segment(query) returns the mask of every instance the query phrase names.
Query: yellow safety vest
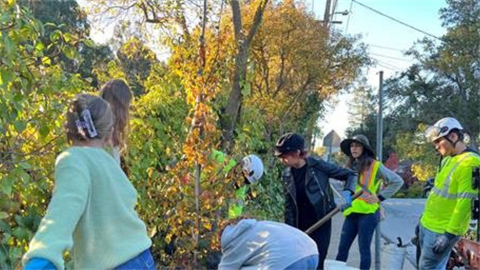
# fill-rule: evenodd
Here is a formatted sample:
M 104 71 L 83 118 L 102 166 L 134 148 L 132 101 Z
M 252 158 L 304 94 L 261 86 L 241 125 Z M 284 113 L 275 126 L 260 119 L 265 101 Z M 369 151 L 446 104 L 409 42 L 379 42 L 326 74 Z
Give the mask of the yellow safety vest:
M 471 208 L 472 200 L 477 197 L 477 192 L 472 186 L 472 173 L 473 167 L 480 166 L 480 158 L 476 153 L 470 152 L 466 152 L 453 157 L 446 157 L 442 162 L 441 167 L 435 178 L 434 186 L 429 194 L 421 220 L 421 224 L 426 228 L 434 232 L 441 234 L 447 232 L 457 235 L 461 235 L 465 234 L 468 228 L 471 217 Z
M 365 194 L 363 194 L 352 202 L 352 206 L 344 211 L 344 216 L 348 216 L 352 213 L 359 213 L 366 214 L 375 213 L 379 207 L 379 203 L 374 203 L 372 204 L 365 201 L 369 194 L 377 194 L 379 187 L 381 183 L 376 176 L 381 164 L 381 162 L 374 160 L 367 171 L 363 172 L 359 175 L 359 179 L 356 188 L 356 193 L 363 190 Z
M 228 219 L 234 219 L 242 215 L 243 213 L 244 204 L 248 190 L 248 188 L 245 184 L 244 186 L 238 188 L 235 192 L 235 199 L 229 202 L 228 211 Z M 212 150 L 211 158 L 216 161 L 216 174 L 220 176 L 220 174 L 224 177 L 237 165 L 236 161 L 228 158 L 226 154 L 222 152 L 217 150 Z

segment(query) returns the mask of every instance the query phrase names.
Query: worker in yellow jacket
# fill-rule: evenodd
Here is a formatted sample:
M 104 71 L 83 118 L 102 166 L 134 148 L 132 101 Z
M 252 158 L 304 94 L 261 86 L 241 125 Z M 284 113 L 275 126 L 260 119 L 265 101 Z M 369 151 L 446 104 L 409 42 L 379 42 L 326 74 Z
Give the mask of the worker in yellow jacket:
M 456 119 L 448 117 L 438 121 L 425 132 L 427 139 L 433 142 L 436 150 L 442 157 L 435 179 L 434 185 L 427 200 L 424 212 L 420 221 L 420 229 L 419 236 L 421 251 L 419 269 L 446 269 L 450 252 L 461 236 L 466 233 L 471 218 L 472 208 L 472 202 L 478 193 L 473 187 L 472 174 L 473 168 L 480 166 L 480 157 L 478 153 L 467 147 L 464 141 L 464 129 Z
M 248 186 L 257 182 L 262 177 L 264 170 L 263 161 L 257 156 L 252 154 L 245 156 L 238 164 L 234 159 L 230 159 L 225 153 L 214 149 L 209 157 L 214 160 L 220 171 L 218 174 L 223 174 L 225 175 L 229 173 L 233 170 L 238 170 L 236 177 L 240 177 L 240 168 L 241 170 L 241 176 L 243 180 L 237 181 L 235 185 L 235 199 L 229 203 L 228 212 L 228 218 L 231 219 L 237 218 L 243 214 L 243 210 L 248 191 Z

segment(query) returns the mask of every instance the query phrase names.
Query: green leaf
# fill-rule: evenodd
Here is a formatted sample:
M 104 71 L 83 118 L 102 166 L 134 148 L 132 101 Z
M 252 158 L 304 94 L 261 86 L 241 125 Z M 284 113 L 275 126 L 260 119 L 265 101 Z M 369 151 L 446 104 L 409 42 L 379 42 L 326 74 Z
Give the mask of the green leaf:
M 22 120 L 18 120 L 13 123 L 13 124 L 15 128 L 16 131 L 20 133 L 21 132 L 25 130 L 27 124 L 26 121 Z
M 59 41 L 58 40 L 62 33 L 60 30 L 54 30 L 50 35 L 50 40 L 53 42 Z
M 15 50 L 15 46 L 14 42 L 7 36 L 4 36 L 4 43 L 6 50 L 7 54 L 13 54 Z
M 0 219 L 5 219 L 9 217 L 7 213 L 3 212 L 0 212 Z
M 20 167 L 22 167 L 24 169 L 28 170 L 32 168 L 31 164 L 27 162 L 22 162 L 20 163 Z
M 0 191 L 4 194 L 10 196 L 12 191 L 14 180 L 13 182 L 13 178 L 9 177 L 5 177 L 0 180 Z
M 2 245 L 0 245 L 0 263 L 4 263 L 5 262 L 7 261 L 8 257 L 6 248 Z M 3 268 L 4 267 L 7 265 L 5 263 L 5 266 L 2 264 L 1 264 L 2 268 L 3 269 L 7 269 L 8 268 Z
M 49 133 L 50 132 L 50 128 L 48 126 L 44 125 L 43 125 L 39 128 L 39 132 L 42 137 L 46 137 Z
M 38 42 L 35 46 L 35 50 L 39 51 L 43 51 L 43 50 L 45 47 L 43 43 L 42 42 Z
M 26 44 L 25 47 L 28 52 L 32 52 L 34 49 L 34 47 L 30 44 Z
M 6 234 L 7 233 L 11 233 L 11 228 L 9 224 L 4 221 L 0 220 L 0 232 L 2 232 Z M 5 236 L 5 238 L 9 238 L 7 237 Z
M 245 97 L 250 95 L 251 93 L 251 85 L 248 83 L 244 83 L 242 88 L 242 92 L 241 90 L 243 96 Z
M 68 42 L 76 38 L 75 37 L 75 36 L 67 32 L 68 33 L 64 33 L 63 37 L 66 42 Z
M 45 56 L 42 58 L 42 63 L 46 65 L 51 65 L 51 59 L 49 57 Z
M 63 47 L 62 51 L 64 52 L 66 57 L 72 60 L 74 60 L 76 57 L 77 53 L 75 49 L 71 47 L 67 46 L 65 47 Z
M 13 230 L 12 235 L 16 237 L 19 240 L 28 240 L 29 238 L 29 231 L 26 229 L 22 227 L 18 227 Z
M 90 39 L 86 39 L 83 41 L 85 44 L 85 45 L 91 48 L 95 48 L 96 46 L 96 45 L 94 41 Z
M 12 82 L 15 78 L 15 73 L 9 70 L 5 69 L 0 69 L 0 85 L 5 85 L 5 86 L 10 82 Z

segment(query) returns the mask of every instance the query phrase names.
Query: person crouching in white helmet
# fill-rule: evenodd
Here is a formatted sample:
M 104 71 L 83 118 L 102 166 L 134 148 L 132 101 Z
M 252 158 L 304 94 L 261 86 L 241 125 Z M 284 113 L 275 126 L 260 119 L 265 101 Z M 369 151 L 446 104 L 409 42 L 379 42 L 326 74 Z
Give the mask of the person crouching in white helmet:
M 240 164 L 241 165 L 242 175 L 244 180 L 242 184 L 236 183 L 235 190 L 235 199 L 236 201 L 230 204 L 228 210 L 228 218 L 232 219 L 238 217 L 243 214 L 243 209 L 244 205 L 248 192 L 248 186 L 257 182 L 262 176 L 264 171 L 264 167 L 262 161 L 258 156 L 252 154 L 243 158 Z
M 225 153 L 217 150 L 213 150 L 209 157 L 215 165 L 217 171 L 216 175 L 226 177 L 229 175 L 234 174 L 233 178 L 236 180 L 234 185 L 235 193 L 235 199 L 229 203 L 228 212 L 228 218 L 231 219 L 239 217 L 243 212 L 244 203 L 247 196 L 249 185 L 258 182 L 263 175 L 264 171 L 263 161 L 257 156 L 252 154 L 245 156 L 239 164 L 233 159 L 229 158 Z
M 420 221 L 419 232 L 419 237 L 421 252 L 419 264 L 419 269 L 446 269 L 449 255 L 456 242 L 467 231 L 472 211 L 472 200 L 477 196 L 472 181 L 472 172 L 474 167 L 480 166 L 480 157 L 478 153 L 467 147 L 464 141 L 464 130 L 462 126 L 455 118 L 447 117 L 438 121 L 425 132 L 426 138 L 433 143 L 437 152 L 442 156 L 432 190 L 426 202 L 425 209 Z

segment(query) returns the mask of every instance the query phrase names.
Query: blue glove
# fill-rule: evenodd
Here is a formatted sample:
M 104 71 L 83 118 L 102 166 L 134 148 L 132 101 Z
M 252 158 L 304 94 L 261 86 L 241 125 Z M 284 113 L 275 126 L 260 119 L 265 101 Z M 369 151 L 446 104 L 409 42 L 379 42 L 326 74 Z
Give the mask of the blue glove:
M 56 270 L 56 268 L 53 263 L 46 259 L 40 258 L 32 258 L 32 259 L 28 261 L 23 270 Z
M 449 247 L 451 245 L 452 241 L 456 238 L 453 234 L 447 232 L 437 237 L 434 244 L 433 249 L 434 253 L 439 254 L 440 254 L 444 253 L 448 246 Z
M 351 197 L 352 192 L 349 190 L 343 190 L 341 193 L 341 194 L 343 198 L 344 203 L 339 206 L 339 207 L 342 212 L 348 208 L 351 207 L 352 201 L 352 195 Z

